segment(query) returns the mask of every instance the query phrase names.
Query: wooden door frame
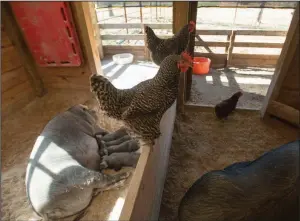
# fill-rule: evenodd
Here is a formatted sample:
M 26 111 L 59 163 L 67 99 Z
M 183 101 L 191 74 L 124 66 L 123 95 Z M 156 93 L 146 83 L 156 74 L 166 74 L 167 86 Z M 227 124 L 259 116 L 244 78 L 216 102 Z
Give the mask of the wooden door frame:
M 1 2 L 1 19 L 7 34 L 9 38 L 15 46 L 21 58 L 30 82 L 36 96 L 41 97 L 45 95 L 46 91 L 43 82 L 42 78 L 35 65 L 35 62 L 29 50 L 25 41 L 22 33 L 16 20 L 10 5 L 9 2 Z
M 266 115 L 271 104 L 278 98 L 280 89 L 285 78 L 288 72 L 289 67 L 292 60 L 295 52 L 296 50 L 295 44 L 297 39 L 295 37 L 297 33 L 297 27 L 299 31 L 299 2 L 298 2 L 293 15 L 283 47 L 275 68 L 274 74 L 272 78 L 271 83 L 269 87 L 263 104 L 261 110 L 261 116 L 263 119 Z
M 178 1 L 174 2 L 173 3 L 173 31 L 174 35 L 176 33 L 185 25 L 191 20 L 195 21 L 196 24 L 197 12 L 197 8 L 198 2 L 190 1 L 182 1 L 176 2 Z M 187 100 L 190 98 L 192 82 L 192 70 L 190 67 L 189 69 L 186 73 L 182 73 L 180 77 L 179 85 L 178 108 L 179 111 L 182 112 L 184 111 L 184 106 Z M 195 31 L 190 37 L 189 53 L 193 56 L 194 56 L 195 37 Z
M 72 10 L 73 15 L 76 21 L 76 27 L 78 28 L 78 32 L 80 32 L 80 34 L 81 46 L 84 47 L 85 52 L 87 61 L 92 75 L 96 73 L 99 75 L 103 75 L 103 72 L 101 64 L 100 56 L 96 40 L 94 35 L 95 35 L 90 6 L 91 6 L 89 2 L 70 2 Z

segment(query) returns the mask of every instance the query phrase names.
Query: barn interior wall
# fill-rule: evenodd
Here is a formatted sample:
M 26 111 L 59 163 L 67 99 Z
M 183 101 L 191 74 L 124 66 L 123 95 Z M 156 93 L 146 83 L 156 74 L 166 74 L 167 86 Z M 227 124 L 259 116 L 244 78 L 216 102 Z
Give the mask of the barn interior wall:
M 38 71 L 43 79 L 44 84 L 46 88 L 61 88 L 78 89 L 89 90 L 89 77 L 92 73 L 90 68 L 87 56 L 87 49 L 85 45 L 85 39 L 82 33 L 81 26 L 79 25 L 82 19 L 84 19 L 77 14 L 76 7 L 73 5 L 77 3 L 71 3 L 71 8 L 73 13 L 73 17 L 76 28 L 76 30 L 79 40 L 82 53 L 82 65 L 79 67 L 37 67 Z M 100 58 L 99 61 L 100 63 Z
M 298 42 L 296 46 L 295 44 L 296 49 L 292 60 L 289 66 L 287 74 L 284 80 L 280 89 L 278 98 L 277 100 L 282 103 L 292 107 L 300 111 L 300 93 L 299 95 L 300 87 L 300 79 L 299 72 L 300 74 L 299 65 L 299 56 L 300 50 L 299 45 L 299 27 L 298 25 L 298 29 L 295 33 L 295 36 L 293 36 L 297 39 L 296 42 Z
M 1 94 L 2 98 L 1 103 L 1 108 L 2 116 L 8 113 L 18 109 L 26 105 L 35 98 L 35 93 L 31 84 L 29 78 L 27 71 L 24 66 L 16 48 L 16 47 L 6 33 L 4 25 L 1 22 Z
M 22 59 L 19 53 L 20 49 L 18 45 L 13 44 L 13 41 L 5 31 L 4 23 L 1 23 L 1 48 L 2 46 L 1 55 L 1 64 L 2 68 L 1 79 L 2 105 L 2 116 L 15 111 L 25 106 L 36 97 L 36 93 L 30 80 L 31 80 L 26 68 L 28 64 L 24 65 L 26 60 Z M 89 78 L 92 73 L 91 63 L 87 55 L 88 54 L 87 43 L 88 39 L 85 32 L 82 29 L 84 25 L 83 18 L 78 12 L 78 6 L 73 6 L 78 3 L 71 3 L 71 7 L 74 21 L 79 40 L 82 53 L 82 65 L 79 67 L 41 67 L 34 62 L 31 66 L 35 68 L 39 76 L 42 79 L 43 85 L 46 90 L 58 88 L 81 89 L 86 91 L 89 90 Z

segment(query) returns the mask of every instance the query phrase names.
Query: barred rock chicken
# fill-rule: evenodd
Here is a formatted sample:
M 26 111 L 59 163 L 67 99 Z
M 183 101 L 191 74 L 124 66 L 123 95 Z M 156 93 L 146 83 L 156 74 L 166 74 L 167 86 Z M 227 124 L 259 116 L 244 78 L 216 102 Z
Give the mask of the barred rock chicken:
M 174 54 L 180 55 L 186 48 L 188 45 L 189 38 L 189 34 L 195 30 L 195 22 L 191 21 L 190 20 L 189 24 L 185 25 L 178 33 L 171 38 L 167 39 L 162 39 L 158 38 L 154 32 L 149 26 L 145 26 L 146 40 L 148 50 L 149 48 L 151 58 L 154 63 L 159 66 L 163 60 L 165 58 L 169 55 Z
M 216 116 L 220 119 L 226 119 L 232 111 L 234 111 L 236 107 L 237 103 L 239 99 L 242 95 L 242 92 L 237 92 L 228 99 L 225 100 L 215 106 L 215 112 Z
M 106 113 L 110 117 L 120 120 L 123 112 L 130 105 L 131 101 L 136 93 L 142 88 L 149 83 L 150 79 L 149 79 L 138 84 L 132 88 L 128 89 L 117 89 L 108 79 L 101 75 L 94 74 L 90 78 L 90 82 L 91 92 L 95 94 L 98 101 L 100 109 Z
M 154 144 L 154 140 L 160 136 L 160 122 L 163 115 L 167 109 L 171 107 L 177 97 L 178 91 L 179 78 L 181 72 L 186 72 L 188 68 L 192 66 L 192 59 L 190 55 L 184 52 L 179 55 L 170 55 L 165 58 L 161 64 L 157 75 L 146 85 L 138 92 L 134 96 L 128 109 L 123 113 L 122 118 L 126 126 L 130 128 L 135 133 L 139 135 L 144 141 L 149 142 L 153 145 Z

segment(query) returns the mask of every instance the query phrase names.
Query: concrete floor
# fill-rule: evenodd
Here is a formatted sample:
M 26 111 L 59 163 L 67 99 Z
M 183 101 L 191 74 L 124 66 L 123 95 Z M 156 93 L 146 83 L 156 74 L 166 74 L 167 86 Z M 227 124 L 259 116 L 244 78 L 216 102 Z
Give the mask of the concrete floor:
M 101 59 L 102 68 L 105 76 L 112 82 L 114 86 L 120 89 L 130 88 L 143 81 L 153 78 L 156 74 L 159 68 L 159 67 L 152 62 L 142 61 L 138 60 L 133 62 L 132 64 L 120 65 L 115 64 L 111 58 L 106 58 L 102 60 Z
M 228 98 L 238 91 L 242 91 L 243 95 L 240 99 L 237 106 L 243 109 L 254 109 L 259 110 L 261 107 L 263 102 L 272 78 L 274 72 L 274 68 L 237 68 L 221 69 L 217 70 L 211 69 L 207 75 L 193 75 L 193 82 L 191 94 L 190 103 L 201 105 L 215 105 L 221 101 Z

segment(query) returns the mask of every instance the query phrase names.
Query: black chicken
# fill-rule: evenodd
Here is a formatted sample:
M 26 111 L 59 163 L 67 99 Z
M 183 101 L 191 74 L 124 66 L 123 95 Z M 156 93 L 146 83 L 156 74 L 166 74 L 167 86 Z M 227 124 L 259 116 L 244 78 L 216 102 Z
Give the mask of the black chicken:
M 228 99 L 225 100 L 215 106 L 215 112 L 216 116 L 220 119 L 226 119 L 230 113 L 234 111 L 236 107 L 237 103 L 239 99 L 242 95 L 242 92 L 237 92 Z

